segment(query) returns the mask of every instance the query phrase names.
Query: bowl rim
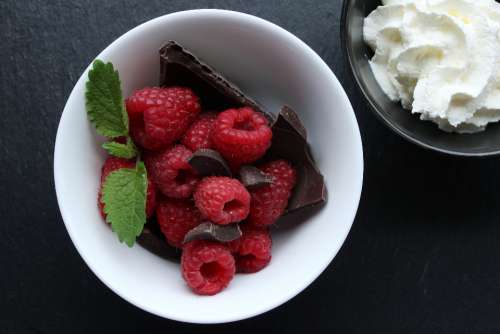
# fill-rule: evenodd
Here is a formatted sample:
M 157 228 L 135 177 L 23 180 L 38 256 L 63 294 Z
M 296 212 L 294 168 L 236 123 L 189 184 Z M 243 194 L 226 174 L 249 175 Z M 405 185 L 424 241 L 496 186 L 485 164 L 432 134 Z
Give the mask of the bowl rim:
M 353 59 L 354 57 L 351 48 L 348 46 L 352 45 L 352 41 L 347 24 L 352 7 L 353 0 L 343 0 L 340 27 L 341 43 L 345 62 L 347 61 L 350 72 L 354 78 L 359 91 L 360 91 L 370 107 L 370 109 L 385 126 L 408 141 L 419 146 L 445 155 L 453 156 L 479 158 L 484 157 L 496 156 L 500 154 L 500 149 L 481 152 L 466 152 L 455 150 L 446 149 L 434 146 L 419 139 L 406 131 L 397 124 L 386 117 L 377 104 L 367 91 L 367 88 L 364 82 L 360 77 L 356 69 Z
M 157 17 L 147 21 L 131 29 L 120 36 L 104 48 L 95 58 L 99 58 L 109 49 L 115 46 L 131 33 L 150 25 L 154 25 L 160 21 L 173 17 L 203 14 L 226 15 L 249 21 L 257 25 L 262 25 L 275 31 L 288 40 L 294 43 L 320 66 L 328 75 L 338 90 L 350 113 L 349 117 L 352 127 L 353 137 L 359 150 L 354 151 L 359 169 L 357 187 L 352 189 L 354 201 L 349 211 L 346 211 L 346 231 L 341 237 L 341 242 L 333 247 L 329 257 L 325 257 L 325 262 L 320 264 L 317 271 L 309 276 L 299 288 L 292 289 L 284 299 L 277 299 L 272 303 L 268 303 L 261 307 L 256 307 L 250 312 L 244 313 L 230 317 L 224 316 L 214 319 L 197 319 L 196 315 L 188 316 L 183 316 L 167 310 L 158 310 L 137 299 L 130 298 L 126 294 L 103 277 L 99 271 L 95 269 L 87 255 L 79 248 L 76 235 L 67 221 L 69 215 L 64 207 L 61 192 L 63 180 L 59 176 L 59 169 L 63 159 L 61 152 L 62 141 L 60 135 L 69 101 L 75 95 L 92 63 L 83 71 L 73 88 L 64 107 L 58 127 L 56 136 L 53 163 L 55 187 L 58 204 L 63 221 L 73 244 L 86 264 L 102 283 L 127 302 L 143 310 L 160 317 L 181 322 L 203 324 L 228 323 L 255 317 L 276 308 L 289 301 L 305 289 L 323 273 L 325 269 L 329 266 L 344 244 L 354 222 L 359 206 L 363 186 L 364 166 L 363 149 L 360 131 L 354 111 L 346 92 L 333 72 L 323 59 L 304 42 L 295 35 L 278 25 L 253 15 L 235 11 L 216 9 L 195 9 L 175 12 Z

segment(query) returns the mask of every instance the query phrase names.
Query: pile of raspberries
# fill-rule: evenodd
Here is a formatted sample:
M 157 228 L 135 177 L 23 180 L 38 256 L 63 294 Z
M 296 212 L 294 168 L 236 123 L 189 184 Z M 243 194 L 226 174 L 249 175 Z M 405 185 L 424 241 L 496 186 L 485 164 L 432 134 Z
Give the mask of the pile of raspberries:
M 190 288 L 196 293 L 202 295 L 214 295 L 226 288 L 236 273 L 254 273 L 260 271 L 270 263 L 272 242 L 268 228 L 284 213 L 296 181 L 296 172 L 289 162 L 281 159 L 255 166 L 273 178 L 273 183 L 254 189 L 248 189 L 236 178 L 213 176 L 200 178 L 188 162 L 193 153 L 200 149 L 215 149 L 226 161 L 236 176 L 240 166 L 252 164 L 262 158 L 271 145 L 273 134 L 267 119 L 263 114 L 248 107 L 227 110 L 220 112 L 202 111 L 199 99 L 190 88 L 178 87 L 162 88 L 155 87 L 138 90 L 126 100 L 126 107 L 129 118 L 131 136 L 141 150 L 148 174 L 146 213 L 148 218 L 155 216 L 168 244 L 182 250 L 181 264 L 182 276 Z M 237 240 L 226 243 L 203 240 L 197 240 L 182 244 L 186 233 L 206 221 L 221 225 L 240 223 L 242 236 Z M 101 188 L 106 178 L 111 172 L 121 168 L 133 168 L 136 162 L 109 156 L 102 169 Z M 99 194 L 99 206 L 104 217 L 102 200 Z

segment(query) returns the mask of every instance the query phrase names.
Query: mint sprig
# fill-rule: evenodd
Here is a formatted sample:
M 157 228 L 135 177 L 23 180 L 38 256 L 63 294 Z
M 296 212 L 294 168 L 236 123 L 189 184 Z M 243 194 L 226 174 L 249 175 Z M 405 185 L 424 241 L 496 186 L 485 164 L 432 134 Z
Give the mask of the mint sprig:
M 130 138 L 128 138 L 125 144 L 113 141 L 114 142 L 107 142 L 102 145 L 105 150 L 111 155 L 118 157 L 127 159 L 131 159 L 138 155 L 138 149 Z
M 111 63 L 105 63 L 97 59 L 93 64 L 92 69 L 89 71 L 85 97 L 87 114 L 89 119 L 96 129 L 97 133 L 112 140 L 102 144 L 110 155 L 130 160 L 140 154 L 129 135 L 129 120 L 124 104 L 119 75 Z M 120 241 L 125 243 L 131 248 L 135 242 L 136 237 L 140 235 L 146 222 L 146 215 L 147 173 L 144 163 L 138 161 L 135 168 L 122 168 L 111 173 L 106 177 L 102 189 L 102 199 L 107 222 L 111 224 L 112 230 L 117 234 Z M 117 138 L 124 138 L 126 143 L 112 141 Z
M 119 74 L 114 68 L 112 63 L 105 63 L 100 60 L 95 60 L 91 70 L 89 71 L 85 97 L 86 101 L 86 108 L 89 119 L 96 129 L 97 133 L 110 139 L 121 137 L 126 138 L 126 144 L 112 141 L 103 144 L 103 148 L 107 150 L 110 155 L 128 159 L 133 158 L 138 155 L 138 151 L 129 135 L 129 124 L 128 115 L 124 105 Z
M 128 117 L 124 106 L 119 75 L 111 63 L 104 63 L 99 60 L 93 62 L 93 66 L 88 75 L 88 80 L 86 84 L 86 106 L 88 117 L 95 127 L 97 132 L 101 135 L 110 138 L 115 138 L 124 136 L 128 136 Z
M 107 222 L 111 224 L 112 229 L 118 236 L 120 242 L 124 242 L 131 248 L 134 244 L 137 236 L 141 234 L 146 221 L 146 215 L 145 211 L 147 186 L 147 172 L 143 162 L 138 162 L 135 169 L 123 168 L 113 172 L 108 175 L 103 185 L 102 198 Z

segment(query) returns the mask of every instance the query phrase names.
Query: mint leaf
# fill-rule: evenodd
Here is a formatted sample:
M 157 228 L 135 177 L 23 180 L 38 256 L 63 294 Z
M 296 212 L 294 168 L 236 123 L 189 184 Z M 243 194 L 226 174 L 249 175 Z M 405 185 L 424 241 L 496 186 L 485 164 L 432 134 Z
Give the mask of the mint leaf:
M 135 242 L 136 237 L 140 235 L 146 222 L 145 205 L 146 207 L 147 179 L 147 174 L 145 166 L 143 162 L 138 162 L 135 169 L 123 168 L 115 171 L 108 175 L 103 186 L 103 196 L 104 210 L 107 216 L 106 221 L 111 224 L 112 230 L 117 234 L 120 241 L 125 243 L 131 248 Z
M 102 145 L 104 149 L 106 149 L 109 154 L 118 157 L 127 159 L 131 159 L 137 156 L 138 152 L 137 148 L 133 142 L 130 138 L 127 138 L 127 140 L 126 144 L 124 144 L 116 142 L 107 142 Z
M 119 75 L 110 62 L 106 64 L 97 59 L 93 64 L 93 66 L 88 75 L 88 80 L 86 84 L 86 108 L 89 119 L 94 125 L 98 133 L 103 136 L 110 138 L 114 138 L 128 135 L 128 117 L 124 106 Z

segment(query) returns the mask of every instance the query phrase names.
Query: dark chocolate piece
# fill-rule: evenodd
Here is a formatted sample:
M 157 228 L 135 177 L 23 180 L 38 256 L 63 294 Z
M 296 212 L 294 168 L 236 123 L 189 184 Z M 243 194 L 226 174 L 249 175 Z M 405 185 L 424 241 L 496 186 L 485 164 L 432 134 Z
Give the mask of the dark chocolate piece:
M 233 241 L 241 237 L 242 233 L 240 228 L 238 224 L 221 225 L 217 225 L 210 222 L 204 222 L 187 233 L 184 239 L 184 243 L 196 240 L 209 240 L 223 242 L 228 242 Z
M 294 164 L 298 172 L 297 183 L 288 204 L 287 213 L 294 213 L 293 218 L 314 212 L 327 201 L 327 191 L 323 176 L 316 165 L 307 142 L 307 133 L 297 114 L 289 107 L 283 107 L 278 118 L 274 117 L 257 104 L 254 100 L 247 97 L 234 85 L 220 75 L 212 68 L 198 59 L 192 54 L 175 42 L 171 41 L 160 49 L 160 59 L 161 65 L 160 86 L 172 86 L 176 85 L 190 87 L 201 98 L 201 102 L 204 108 L 214 110 L 223 110 L 236 107 L 249 106 L 267 116 L 273 124 L 273 143 L 266 157 L 270 159 L 284 158 Z
M 200 98 L 204 109 L 222 110 L 239 107 L 248 106 L 270 117 L 257 102 L 245 96 L 240 89 L 219 74 L 212 68 L 198 59 L 192 54 L 174 41 L 170 41 L 160 49 L 160 63 L 161 67 L 160 78 L 160 86 L 183 86 L 191 88 Z
M 311 154 L 310 148 L 307 142 L 307 134 L 303 125 L 298 116 L 291 108 L 284 106 L 281 110 L 276 121 L 272 126 L 273 134 L 273 140 L 272 145 L 268 152 L 267 156 L 274 159 L 281 158 L 288 160 L 297 168 L 297 182 L 288 204 L 286 214 L 293 213 L 300 210 L 310 210 L 317 207 L 321 207 L 327 201 L 327 191 L 323 176 L 319 170 Z
M 278 117 L 275 123 L 275 126 L 285 128 L 289 127 L 295 131 L 301 137 L 307 142 L 307 132 L 305 127 L 299 117 L 294 110 L 287 106 L 283 106 Z
M 189 163 L 197 173 L 200 176 L 231 176 L 231 171 L 229 167 L 221 155 L 216 151 L 209 149 L 200 149 L 193 154 L 189 160 Z
M 246 188 L 253 189 L 272 184 L 273 180 L 272 176 L 263 172 L 259 169 L 253 166 L 247 166 L 242 166 L 239 172 L 241 181 Z
M 178 261 L 181 255 L 180 251 L 173 247 L 169 245 L 160 231 L 155 228 L 152 223 L 152 225 L 147 227 L 145 226 L 142 233 L 137 239 L 137 243 L 149 251 L 158 256 L 165 259 Z

